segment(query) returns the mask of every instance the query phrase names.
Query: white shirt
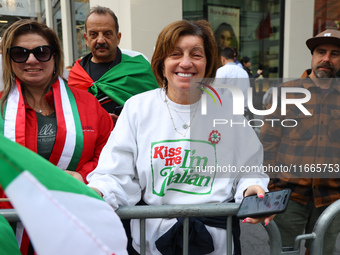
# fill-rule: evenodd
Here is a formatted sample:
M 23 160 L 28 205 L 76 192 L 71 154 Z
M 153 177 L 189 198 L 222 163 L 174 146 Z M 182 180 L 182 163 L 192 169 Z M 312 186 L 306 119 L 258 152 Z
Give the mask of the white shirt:
M 244 97 L 244 106 L 245 110 L 248 109 L 248 88 L 250 88 L 250 82 L 249 77 L 246 71 L 238 66 L 234 62 L 230 62 L 225 65 L 219 68 L 218 69 L 216 73 L 216 78 L 219 80 L 215 80 L 215 84 L 223 84 L 236 86 L 242 90 Z
M 266 175 L 246 173 L 207 172 L 201 166 L 232 166 L 239 170 L 242 166 L 260 166 L 263 159 L 263 150 L 261 144 L 252 128 L 248 126 L 244 116 L 233 116 L 230 104 L 230 99 L 221 94 L 223 106 L 216 106 L 211 98 L 207 97 L 207 115 L 201 115 L 201 101 L 190 105 L 180 105 L 168 100 L 168 107 L 165 101 L 165 92 L 161 89 L 155 89 L 132 97 L 126 102 L 115 127 L 101 153 L 97 168 L 88 175 L 89 186 L 99 189 L 103 195 L 104 200 L 116 209 L 120 206 L 133 206 L 142 198 L 148 205 L 177 204 L 226 203 L 235 198 L 237 203 L 242 200 L 244 190 L 251 185 L 257 184 L 266 189 L 269 180 Z M 176 219 L 146 219 L 146 225 L 147 254 L 161 255 L 154 244 L 156 240 L 176 223 Z M 218 244 L 212 254 L 223 254 L 226 249 L 226 230 L 206 226 L 214 241 Z M 132 220 L 133 247 L 139 252 L 139 220 Z M 209 138 L 213 130 L 220 132 L 220 141 L 215 144 L 209 143 Z M 213 127 L 213 119 L 227 118 L 229 125 L 220 125 Z M 186 133 L 182 126 L 184 122 L 190 125 L 190 131 Z M 231 128 L 230 123 L 232 118 L 236 124 Z M 179 132 L 187 136 L 182 135 L 175 131 L 174 125 Z M 239 125 L 243 121 L 245 126 Z

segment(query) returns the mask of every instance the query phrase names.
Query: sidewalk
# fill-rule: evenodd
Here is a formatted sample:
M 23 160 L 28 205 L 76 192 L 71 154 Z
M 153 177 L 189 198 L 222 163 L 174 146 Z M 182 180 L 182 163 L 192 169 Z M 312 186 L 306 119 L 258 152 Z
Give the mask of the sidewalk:
M 261 224 L 254 225 L 246 223 L 240 223 L 241 229 L 241 241 L 242 255 L 270 255 L 270 249 L 268 243 L 269 238 L 265 229 Z M 340 236 L 339 234 L 336 243 L 336 247 L 335 251 L 333 255 L 340 255 Z M 304 255 L 305 250 L 304 245 L 304 241 L 301 245 L 301 250 L 300 255 Z

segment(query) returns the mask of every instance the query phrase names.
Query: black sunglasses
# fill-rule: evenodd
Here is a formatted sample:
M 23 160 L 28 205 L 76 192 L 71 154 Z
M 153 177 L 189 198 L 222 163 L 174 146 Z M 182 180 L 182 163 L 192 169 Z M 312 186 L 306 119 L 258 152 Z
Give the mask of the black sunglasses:
M 38 61 L 42 62 L 46 62 L 50 60 L 54 51 L 53 47 L 46 45 L 42 45 L 44 46 L 39 46 L 33 49 L 27 49 L 22 47 L 16 46 L 11 47 L 7 49 L 11 59 L 15 62 L 18 63 L 22 63 L 26 62 L 29 57 L 30 54 L 32 53 Z

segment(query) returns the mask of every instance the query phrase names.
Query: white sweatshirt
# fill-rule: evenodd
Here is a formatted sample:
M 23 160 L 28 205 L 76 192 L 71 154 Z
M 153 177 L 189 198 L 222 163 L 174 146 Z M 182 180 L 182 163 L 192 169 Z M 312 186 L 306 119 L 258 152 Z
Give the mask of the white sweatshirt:
M 242 200 L 244 190 L 251 185 L 261 185 L 267 192 L 268 176 L 263 174 L 238 173 L 240 169 L 245 166 L 260 166 L 263 159 L 263 153 L 262 146 L 252 128 L 248 126 L 243 116 L 233 117 L 231 111 L 231 99 L 221 94 L 223 106 L 214 104 L 212 99 L 208 97 L 207 115 L 201 115 L 201 101 L 190 105 L 180 105 L 173 102 L 168 99 L 170 114 L 165 100 L 165 93 L 160 88 L 131 97 L 125 104 L 124 108 L 112 133 L 100 156 L 97 168 L 88 176 L 89 186 L 94 187 L 101 191 L 105 200 L 115 209 L 121 206 L 132 206 L 139 202 L 141 198 L 149 205 L 177 204 L 225 203 L 235 198 L 237 203 Z M 160 254 L 155 245 L 157 239 L 176 223 L 176 219 L 148 219 L 146 223 L 147 254 Z M 226 230 L 206 226 L 214 241 L 215 251 L 211 254 L 223 254 L 226 249 Z M 133 246 L 139 252 L 139 220 L 133 220 L 132 227 Z M 221 138 L 215 145 L 208 140 L 213 130 L 219 131 Z M 227 120 L 229 124 L 212 126 L 215 118 Z M 179 132 L 185 134 L 185 129 L 181 126 L 185 123 L 190 124 L 190 128 L 185 137 L 174 130 L 174 125 Z M 226 169 L 237 169 L 237 173 L 213 172 L 212 170 Z M 230 125 L 231 120 L 234 125 Z

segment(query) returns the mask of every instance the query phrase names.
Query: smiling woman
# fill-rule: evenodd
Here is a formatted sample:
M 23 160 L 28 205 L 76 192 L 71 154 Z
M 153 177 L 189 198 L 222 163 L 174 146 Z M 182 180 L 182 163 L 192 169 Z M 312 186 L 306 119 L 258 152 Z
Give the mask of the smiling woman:
M 59 40 L 54 31 L 43 24 L 32 20 L 24 19 L 13 23 L 5 32 L 1 42 L 4 68 L 4 90 L 0 95 L 0 134 L 30 149 L 76 178 L 82 180 L 96 167 L 101 150 L 106 142 L 113 127 L 112 119 L 100 105 L 97 99 L 89 93 L 75 88 L 69 88 L 61 77 L 63 70 L 63 54 Z M 23 254 L 33 254 L 32 247 L 29 243 L 27 235 L 23 228 L 18 227 L 17 235 L 22 245 L 21 249 Z M 11 204 L 1 202 L 0 208 L 11 208 Z M 0 189 L 0 197 L 5 197 L 4 193 Z
M 198 36 L 183 36 L 179 38 L 176 48 L 175 48 L 164 61 L 164 66 L 163 75 L 166 80 L 168 85 L 167 94 L 170 100 L 177 103 L 184 104 L 190 104 L 190 78 L 204 78 L 207 59 L 206 58 L 203 43 L 203 39 Z
M 97 167 L 88 177 L 89 185 L 113 207 L 136 205 L 140 200 L 149 205 L 217 203 L 229 202 L 233 199 L 240 199 L 245 195 L 264 193 L 268 180 L 266 175 L 260 175 L 247 178 L 225 176 L 221 173 L 211 174 L 198 172 L 202 167 L 213 164 L 226 165 L 245 164 L 260 165 L 262 158 L 262 147 L 253 129 L 249 127 L 212 131 L 210 124 L 213 116 L 204 117 L 200 114 L 202 98 L 202 92 L 196 84 L 201 84 L 208 78 L 213 78 L 216 72 L 218 59 L 217 48 L 213 33 L 208 22 L 203 20 L 193 22 L 181 20 L 170 24 L 161 31 L 158 37 L 151 65 L 160 88 L 136 95 L 127 100 L 116 126 L 102 152 Z M 146 254 L 182 254 L 182 241 L 175 238 L 183 236 L 176 232 L 180 224 L 180 219 L 146 219 Z M 226 250 L 226 217 L 216 218 L 207 217 L 191 219 L 191 224 L 202 230 L 190 236 L 196 235 L 207 241 L 202 244 L 196 240 L 189 240 L 191 254 L 224 254 Z M 139 220 L 131 220 L 132 244 L 136 252 L 140 252 L 139 231 Z M 226 107 L 222 110 L 226 112 L 232 107 L 224 100 Z M 253 224 L 262 220 L 246 219 Z M 190 83 L 194 79 L 201 82 Z
M 167 96 L 175 102 L 181 104 L 190 104 L 190 78 L 214 78 L 217 68 L 217 48 L 210 25 L 207 21 L 202 20 L 195 23 L 191 23 L 186 21 L 178 21 L 170 24 L 165 28 L 161 32 L 156 43 L 156 49 L 151 64 L 158 83 L 160 87 L 164 87 L 167 91 Z
M 9 55 L 12 61 L 12 65 L 13 71 L 18 79 L 25 84 L 25 88 L 29 91 L 37 89 L 43 94 L 52 78 L 54 67 L 54 61 L 50 61 L 53 53 L 53 48 L 47 45 L 48 43 L 46 39 L 37 34 L 26 34 L 24 35 L 19 35 L 15 40 L 12 47 L 8 48 Z M 40 100 L 41 104 L 36 106 L 33 101 L 36 99 L 26 95 L 30 105 L 34 108 L 40 108 L 41 112 L 47 114 L 51 111 L 50 107 L 44 100 Z M 33 50 L 28 50 L 27 48 L 31 48 Z

